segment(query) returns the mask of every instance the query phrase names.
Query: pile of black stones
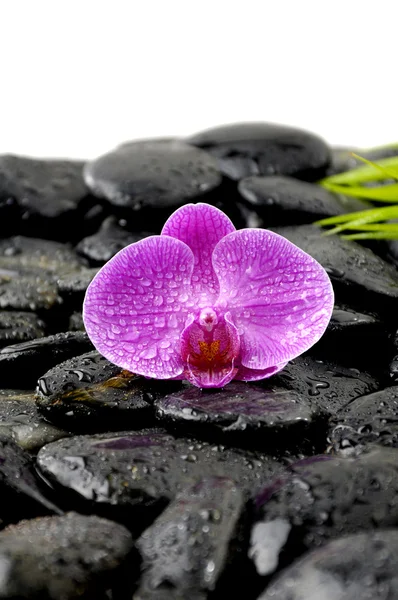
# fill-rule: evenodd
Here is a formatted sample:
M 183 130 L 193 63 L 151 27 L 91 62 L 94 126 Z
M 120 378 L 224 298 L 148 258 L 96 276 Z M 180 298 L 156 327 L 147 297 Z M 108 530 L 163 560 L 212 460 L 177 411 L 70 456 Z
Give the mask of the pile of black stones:
M 0 598 L 179 600 L 231 599 L 318 600 L 392 600 L 398 598 L 398 250 L 397 242 L 361 244 L 336 236 L 324 237 L 314 220 L 364 208 L 364 201 L 330 193 L 316 183 L 326 175 L 341 172 L 356 165 L 348 150 L 330 147 L 313 133 L 267 123 L 245 123 L 214 128 L 185 139 L 159 139 L 129 142 L 92 161 L 42 160 L 5 154 L 0 159 Z M 167 217 L 182 204 L 201 201 L 220 207 L 238 227 L 267 227 L 283 235 L 317 259 L 331 275 L 337 301 L 329 327 L 320 342 L 272 378 L 253 383 L 233 382 L 222 389 L 202 391 L 186 382 L 153 381 L 122 370 L 97 353 L 85 333 L 81 313 L 85 290 L 98 269 L 124 246 L 159 232 Z M 380 151 L 369 158 L 386 156 Z

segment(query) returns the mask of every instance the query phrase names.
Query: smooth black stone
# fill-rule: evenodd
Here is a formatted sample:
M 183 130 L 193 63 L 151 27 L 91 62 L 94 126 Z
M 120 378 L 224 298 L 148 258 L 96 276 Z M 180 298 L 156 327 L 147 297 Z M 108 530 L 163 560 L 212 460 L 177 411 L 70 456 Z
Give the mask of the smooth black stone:
M 76 226 L 77 209 L 80 203 L 89 193 L 83 179 L 82 173 L 84 164 L 82 161 L 46 160 L 10 155 L 1 155 L 0 160 L 0 199 L 13 198 L 18 204 L 20 215 L 20 226 L 23 231 L 40 235 L 65 238 L 72 237 L 68 229 Z
M 242 543 L 242 537 L 239 525 L 244 507 L 244 498 L 234 481 L 228 478 L 213 477 L 199 480 L 196 484 L 180 493 L 150 527 L 142 535 L 137 542 L 137 546 L 142 555 L 144 572 L 142 586 L 160 591 L 170 589 L 191 598 L 191 594 L 215 590 L 223 572 L 234 557 L 231 548 L 233 542 L 236 550 Z M 233 579 L 233 572 L 228 576 Z
M 388 336 L 385 325 L 376 316 L 361 313 L 347 307 L 335 306 L 328 327 L 320 340 L 310 351 L 319 357 L 326 356 L 349 366 L 364 366 L 370 370 L 374 369 L 375 361 L 373 348 L 378 348 L 378 364 L 382 359 L 387 361 L 389 350 Z
M 62 488 L 62 498 L 66 497 L 67 491 L 76 493 L 71 499 L 69 506 L 88 502 L 92 511 L 110 516 L 116 520 L 128 523 L 130 527 L 141 532 L 164 506 L 180 492 L 203 477 L 228 477 L 239 483 L 239 488 L 247 497 L 252 496 L 273 476 L 281 470 L 281 463 L 269 456 L 256 452 L 230 449 L 188 439 L 177 439 L 161 430 L 144 430 L 139 432 L 113 433 L 74 437 L 48 444 L 38 452 L 37 463 L 39 471 L 58 488 Z
M 318 219 L 366 209 L 369 205 L 357 199 L 333 193 L 317 185 L 282 176 L 259 177 L 254 176 L 239 181 L 238 189 L 242 197 L 258 214 L 263 220 L 265 226 L 311 223 Z
M 44 337 L 45 333 L 45 323 L 33 313 L 25 312 L 0 311 L 0 348 L 11 344 L 31 340 L 37 338 Z
M 263 381 L 262 385 L 267 389 L 276 389 L 281 388 L 296 391 L 302 398 L 306 398 L 308 402 L 319 407 L 323 411 L 333 414 L 357 397 L 377 390 L 379 386 L 378 382 L 366 372 L 362 372 L 354 368 L 350 368 L 325 360 L 320 360 L 306 355 L 297 358 L 289 362 L 283 370 L 272 377 Z
M 345 240 L 337 235 L 322 237 L 322 229 L 308 224 L 297 227 L 278 227 L 273 230 L 285 237 L 316 259 L 327 271 L 333 283 L 337 302 L 343 303 L 347 302 L 351 306 L 374 312 L 375 310 L 383 312 L 396 313 L 396 305 L 398 297 L 398 272 L 396 268 L 379 257 L 370 250 L 352 241 Z
M 62 425 L 68 429 L 90 431 L 135 429 L 155 424 L 154 412 L 151 403 L 154 398 L 180 385 L 179 383 L 170 384 L 166 382 L 147 379 L 123 370 L 110 362 L 95 351 L 71 359 L 57 365 L 39 379 L 37 387 L 37 405 L 46 420 Z
M 374 393 L 357 398 L 337 413 L 331 423 L 330 438 L 333 448 L 341 453 L 350 455 L 358 446 L 365 446 L 371 443 L 375 443 L 385 446 L 398 447 L 398 386 L 392 386 Z
M 390 339 L 391 353 L 389 358 L 388 371 L 389 378 L 391 383 L 395 383 L 398 382 L 398 331 L 394 331 Z
M 373 162 L 377 162 L 383 159 L 398 155 L 398 147 L 382 147 L 369 150 L 365 149 L 338 147 L 332 148 L 331 160 L 331 164 L 326 175 L 333 175 L 361 167 L 365 166 L 364 162 L 352 155 L 354 153 Z
M 121 569 L 129 563 L 130 575 L 135 566 L 132 557 L 133 544 L 130 533 L 121 525 L 93 516 L 85 516 L 73 513 L 58 517 L 45 517 L 32 520 L 25 520 L 8 528 L 0 533 L 0 564 L 3 574 L 0 583 L 0 598 L 23 598 L 61 600 L 82 598 L 103 599 L 105 591 L 117 586 L 121 573 Z
M 125 247 L 142 239 L 152 234 L 147 232 L 137 233 L 133 233 L 127 230 L 123 225 L 124 221 L 120 222 L 116 217 L 110 215 L 102 224 L 98 232 L 80 241 L 76 248 L 77 252 L 89 261 L 92 266 L 101 266 L 113 257 L 118 252 Z
M 57 281 L 57 287 L 59 296 L 62 298 L 64 305 L 68 307 L 71 310 L 81 310 L 85 294 L 88 286 L 98 271 L 97 267 L 90 269 L 86 268 L 82 268 L 82 269 L 74 271 L 61 276 Z
M 253 175 L 287 175 L 310 181 L 315 181 L 321 178 L 325 173 L 330 161 L 330 149 L 322 139 L 312 133 L 291 127 L 268 123 L 258 122 L 256 123 L 240 123 L 224 125 L 200 132 L 185 140 L 190 144 L 202 148 L 217 158 L 222 172 L 232 179 L 237 180 Z
M 291 465 L 287 473 L 265 487 L 256 499 L 257 522 L 253 526 L 250 552 L 259 574 L 264 575 L 272 573 L 280 562 L 289 561 L 307 550 L 320 545 L 331 539 L 376 528 L 396 527 L 398 523 L 398 505 L 396 501 L 398 490 L 398 449 L 375 447 L 355 458 L 336 458 L 329 456 L 318 456 Z
M 14 198 L 8 197 L 0 197 L 0 237 L 8 236 L 17 233 L 20 228 L 20 209 L 17 202 Z
M 131 208 L 135 210 L 143 208 L 175 208 L 189 201 L 198 200 L 221 185 L 222 177 L 215 159 L 206 153 L 179 140 L 162 139 L 131 142 L 125 144 L 87 164 L 83 170 L 86 183 L 96 196 L 109 200 L 113 205 Z
M 398 600 L 398 582 L 396 558 L 398 551 L 398 530 L 392 529 L 384 531 L 371 531 L 335 540 L 307 554 L 281 573 L 257 600 Z
M 0 350 L 0 376 L 3 386 L 27 388 L 34 386 L 38 378 L 51 368 L 62 361 L 93 349 L 92 343 L 85 332 L 65 332 L 5 347 Z
M 7 435 L 0 435 L 0 519 L 4 522 L 15 522 L 24 517 L 29 517 L 51 513 L 62 514 L 60 510 L 51 502 L 45 494 L 45 487 L 37 477 L 32 460 L 29 454 Z
M 46 311 L 59 305 L 62 301 L 57 292 L 56 279 L 62 275 L 82 267 L 74 251 L 66 245 L 52 241 L 17 236 L 0 240 L 0 309 L 20 311 Z
M 47 443 L 57 440 L 68 435 L 67 432 L 46 422 L 39 413 L 35 404 L 35 398 L 33 393 L 21 390 L 8 390 L 0 389 L 0 436 L 9 436 L 24 449 L 32 451 L 37 450 Z
M 213 433 L 212 438 L 217 440 L 232 439 L 241 444 L 243 440 L 249 441 L 250 445 L 271 447 L 275 451 L 292 447 L 305 451 L 303 447 L 310 438 L 314 445 L 320 444 L 324 447 L 325 439 L 326 414 L 313 402 L 295 391 L 282 388 L 267 390 L 259 386 L 242 382 L 232 382 L 222 389 L 202 390 L 193 386 L 188 386 L 155 401 L 157 415 L 162 422 L 178 425 L 186 432 L 191 430 L 199 435 L 203 431 Z

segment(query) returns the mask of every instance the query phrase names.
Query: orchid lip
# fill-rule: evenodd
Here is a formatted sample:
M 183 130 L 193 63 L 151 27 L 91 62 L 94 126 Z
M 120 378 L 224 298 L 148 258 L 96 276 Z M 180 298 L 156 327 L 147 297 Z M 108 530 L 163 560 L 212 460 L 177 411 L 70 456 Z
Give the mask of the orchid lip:
M 245 229 L 236 231 L 228 217 L 215 207 L 201 203 L 181 207 L 168 219 L 160 235 L 148 237 L 123 249 L 101 269 L 88 287 L 83 308 L 83 317 L 87 332 L 97 350 L 112 362 L 127 370 L 158 379 L 186 378 L 199 387 L 222 387 L 234 378 L 247 381 L 268 377 L 284 367 L 286 363 L 310 348 L 322 336 L 330 319 L 333 307 L 333 290 L 327 273 L 314 259 L 280 235 L 263 229 Z

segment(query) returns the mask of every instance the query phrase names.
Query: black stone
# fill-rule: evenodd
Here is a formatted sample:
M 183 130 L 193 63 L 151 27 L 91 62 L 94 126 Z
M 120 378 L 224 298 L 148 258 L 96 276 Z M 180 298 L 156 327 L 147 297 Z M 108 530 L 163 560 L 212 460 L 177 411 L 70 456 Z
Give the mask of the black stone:
M 289 362 L 283 370 L 267 380 L 263 380 L 262 385 L 268 389 L 276 389 L 281 388 L 296 391 L 302 398 L 306 398 L 308 402 L 318 406 L 322 411 L 333 414 L 357 397 L 377 390 L 379 386 L 378 382 L 370 375 L 357 369 L 345 367 L 327 360 L 322 360 L 306 355 L 297 358 Z
M 82 312 L 76 311 L 77 312 L 73 312 L 69 319 L 69 323 L 68 330 L 71 331 L 85 331 L 85 328 L 82 315 Z
M 331 424 L 330 438 L 333 448 L 341 453 L 350 454 L 360 446 L 365 446 L 371 443 L 375 443 L 386 446 L 398 447 L 398 386 L 392 386 L 374 393 L 362 396 L 354 400 L 336 414 Z
M 325 543 L 329 539 L 377 528 L 397 527 L 398 521 L 398 505 L 396 501 L 398 490 L 398 450 L 377 447 L 355 458 L 336 458 L 329 456 L 318 456 L 291 465 L 285 475 L 266 486 L 256 499 L 257 519 L 252 531 L 250 554 L 253 558 L 259 575 L 272 574 L 280 561 L 290 560 L 307 550 Z
M 23 311 L 47 311 L 62 303 L 58 294 L 55 280 L 63 274 L 82 268 L 80 262 L 73 250 L 66 245 L 52 241 L 17 236 L 0 240 L 0 309 Z
M 320 357 L 324 356 L 350 366 L 360 366 L 373 370 L 375 365 L 388 360 L 389 352 L 388 334 L 385 325 L 376 317 L 370 314 L 365 314 L 346 307 L 335 306 L 331 319 L 324 334 L 318 343 L 312 348 L 311 352 Z M 375 361 L 373 348 L 378 348 L 378 354 L 377 361 Z
M 0 197 L 0 236 L 9 236 L 18 233 L 20 226 L 21 219 L 20 216 L 20 209 L 17 202 L 14 198 L 5 196 L 6 197 Z
M 82 308 L 84 297 L 88 286 L 99 270 L 95 268 L 90 269 L 86 268 L 82 268 L 81 270 L 77 270 L 62 276 L 57 280 L 57 287 L 59 296 L 62 298 L 64 304 L 71 310 L 77 310 Z
M 0 435 L 0 495 L 1 499 L 0 514 L 0 520 L 4 522 L 15 522 L 24 517 L 29 517 L 51 513 L 61 514 L 60 510 L 48 498 L 46 488 L 41 483 L 36 474 L 32 460 L 29 454 L 7 435 Z
M 145 430 L 138 432 L 132 432 L 73 437 L 48 444 L 39 451 L 36 464 L 41 473 L 57 487 L 62 489 L 62 498 L 66 497 L 67 490 L 75 492 L 71 506 L 89 503 L 91 510 L 124 522 L 136 530 L 142 531 L 163 507 L 181 491 L 204 477 L 228 477 L 239 483 L 239 489 L 247 496 L 253 496 L 268 479 L 281 470 L 281 464 L 276 460 L 262 453 L 230 449 L 188 439 L 177 439 L 161 430 Z
M 11 344 L 31 340 L 37 338 L 44 337 L 45 333 L 45 323 L 33 313 L 25 312 L 20 312 L 0 311 L 0 348 Z
M 10 387 L 20 387 L 25 389 L 34 386 L 38 378 L 55 365 L 71 357 L 84 353 L 93 348 L 92 344 L 85 332 L 65 332 L 5 347 L 0 350 L 0 377 L 3 385 Z
M 67 432 L 46 422 L 39 413 L 35 404 L 34 393 L 21 390 L 6 390 L 0 389 L 0 436 L 9 436 L 24 449 L 32 451 L 37 450 L 48 443 L 69 435 Z
M 263 220 L 264 226 L 311 223 L 318 219 L 366 209 L 369 205 L 357 199 L 333 193 L 317 185 L 301 181 L 288 177 L 275 176 L 265 177 L 258 177 L 252 176 L 239 182 L 238 189 L 242 197 L 257 213 Z
M 382 531 L 371 531 L 335 540 L 307 554 L 284 571 L 274 580 L 258 600 L 356 600 L 396 600 L 398 585 L 396 558 L 398 550 L 398 529 Z
M 236 549 L 243 543 L 239 525 L 244 507 L 244 498 L 236 483 L 229 478 L 213 477 L 203 479 L 179 494 L 176 498 L 157 519 L 150 528 L 145 531 L 136 543 L 144 560 L 142 567 L 144 571 L 142 587 L 161 591 L 170 589 L 191 598 L 194 593 L 215 590 L 222 574 L 229 562 L 233 561 L 233 542 Z
M 126 143 L 107 154 L 102 156 L 85 166 L 84 173 L 85 181 L 94 194 L 109 201 L 116 206 L 130 207 L 136 210 L 143 208 L 162 208 L 173 209 L 189 201 L 199 200 L 207 193 L 211 192 L 221 184 L 222 178 L 217 166 L 217 161 L 206 153 L 179 140 L 167 139 L 158 139 Z
M 253 175 L 287 175 L 310 181 L 315 181 L 321 178 L 325 173 L 330 161 L 330 150 L 322 139 L 311 133 L 291 127 L 261 122 L 255 123 L 241 123 L 224 125 L 200 132 L 190 137 L 186 141 L 207 151 L 218 159 L 222 172 L 232 179 L 237 180 Z
M 268 390 L 256 385 L 239 382 L 232 382 L 223 389 L 203 390 L 193 386 L 189 386 L 155 401 L 157 413 L 162 422 L 178 425 L 185 431 L 202 432 L 209 432 L 214 440 L 235 440 L 238 445 L 248 441 L 252 446 L 273 448 L 274 451 L 291 447 L 304 451 L 308 441 L 323 448 L 325 444 L 326 415 L 314 402 L 295 391 L 281 388 Z
M 377 310 L 383 313 L 396 313 L 396 305 L 398 297 L 398 272 L 396 268 L 379 257 L 370 250 L 352 241 L 345 240 L 337 235 L 322 237 L 322 232 L 318 227 L 310 225 L 303 225 L 298 227 L 278 227 L 273 230 L 285 237 L 315 258 L 326 270 L 330 276 L 335 290 L 337 302 L 343 303 L 347 302 L 349 306 L 371 312 Z
M 125 371 L 113 364 L 96 352 L 90 352 L 58 364 L 39 379 L 37 389 L 37 406 L 47 420 L 62 425 L 68 429 L 89 431 L 112 430 L 124 430 L 129 427 L 133 429 L 154 424 L 154 412 L 150 403 L 160 390 L 167 392 L 168 386 L 166 382 L 150 380 Z
M 72 237 L 71 228 L 76 228 L 78 221 L 76 212 L 80 202 L 88 195 L 88 190 L 84 182 L 82 174 L 84 162 L 80 161 L 52 160 L 46 160 L 10 155 L 2 155 L 0 159 L 0 199 L 12 198 L 18 203 L 21 230 L 43 236 L 58 237 L 65 239 Z
M 98 232 L 80 241 L 76 248 L 77 252 L 89 261 L 92 266 L 102 266 L 124 247 L 140 240 L 152 234 L 148 233 L 133 233 L 126 229 L 124 221 L 112 216 L 106 219 L 102 224 Z
M 0 598 L 12 598 L 64 600 L 83 598 L 104 600 L 106 590 L 119 587 L 119 581 L 123 571 L 126 576 L 128 563 L 131 577 L 137 566 L 132 558 L 132 549 L 133 545 L 130 533 L 121 525 L 93 516 L 85 516 L 73 513 L 58 517 L 44 517 L 32 520 L 25 520 L 8 528 L 0 533 L 0 564 L 3 574 L 0 583 Z M 126 595 L 129 586 L 128 581 L 124 580 Z

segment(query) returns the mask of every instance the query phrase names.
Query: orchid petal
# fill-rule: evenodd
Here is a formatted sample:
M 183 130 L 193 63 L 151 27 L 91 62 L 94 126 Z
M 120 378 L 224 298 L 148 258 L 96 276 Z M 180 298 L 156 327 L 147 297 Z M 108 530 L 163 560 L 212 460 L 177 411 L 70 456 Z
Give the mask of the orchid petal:
M 295 358 L 313 345 L 323 334 L 330 319 L 334 298 L 332 286 L 326 271 L 309 255 L 278 234 L 266 230 L 254 229 L 244 229 L 229 234 L 218 243 L 213 253 L 213 266 L 220 283 L 220 296 L 217 306 L 228 307 L 241 338 L 241 365 L 253 369 L 266 369 Z
M 287 362 L 264 369 L 250 369 L 246 367 L 241 366 L 238 371 L 234 378 L 235 380 L 246 381 L 255 381 L 264 379 L 269 377 L 282 370 L 286 366 Z
M 202 306 L 214 303 L 219 293 L 219 283 L 212 266 L 212 253 L 217 243 L 225 236 L 236 230 L 230 220 L 222 211 L 208 204 L 199 203 L 185 205 L 174 212 L 164 225 L 161 235 L 167 235 L 176 238 L 188 245 L 193 252 L 195 261 L 192 279 L 192 294 L 198 298 L 197 305 Z
M 126 369 L 145 376 L 166 379 L 177 376 L 185 370 L 180 351 L 180 336 L 193 305 L 190 283 L 194 262 L 192 251 L 181 241 L 165 236 L 151 236 L 124 248 L 101 269 L 88 287 L 84 304 L 83 318 L 87 332 L 97 350 L 112 362 Z

